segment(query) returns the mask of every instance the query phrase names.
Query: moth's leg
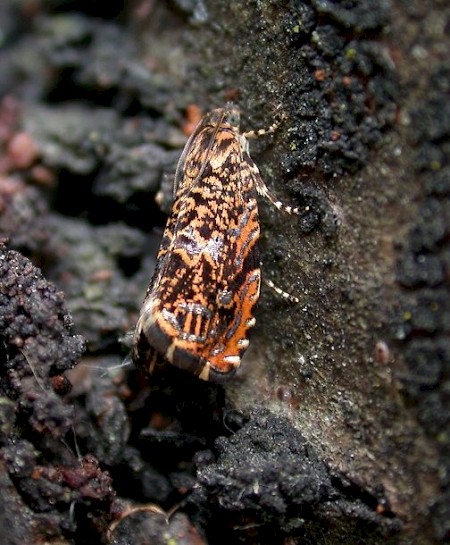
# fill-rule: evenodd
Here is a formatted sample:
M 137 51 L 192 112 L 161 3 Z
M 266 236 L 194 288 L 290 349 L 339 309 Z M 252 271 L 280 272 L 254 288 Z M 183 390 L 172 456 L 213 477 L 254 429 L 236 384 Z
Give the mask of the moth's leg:
M 247 139 L 254 139 L 264 135 L 271 134 L 275 132 L 281 124 L 286 117 L 284 113 L 278 114 L 278 119 L 272 123 L 269 127 L 255 130 L 248 131 L 242 134 L 243 137 Z
M 284 203 L 277 198 L 267 187 L 260 176 L 256 178 L 256 189 L 259 195 L 263 196 L 273 204 L 277 209 L 289 214 L 297 215 L 301 215 L 309 211 L 309 207 L 307 206 L 300 209 L 299 207 L 293 207 Z
M 297 297 L 287 292 L 280 288 L 270 280 L 268 279 L 263 278 L 263 282 L 280 296 L 284 299 L 292 303 L 296 304 L 300 303 L 300 299 Z
M 261 136 L 274 133 L 277 129 L 280 124 L 279 120 L 268 127 L 255 130 L 248 131 L 241 134 L 247 139 L 255 139 Z
M 255 164 L 254 168 L 255 170 L 254 174 L 255 186 L 258 194 L 270 201 L 277 209 L 292 215 L 301 215 L 309 211 L 309 207 L 305 207 L 301 209 L 299 207 L 295 207 L 285 204 L 276 197 L 267 187 L 260 175 L 259 171 Z M 249 131 L 242 134 L 244 145 L 244 149 L 248 154 L 248 143 L 246 143 L 246 139 L 253 138 L 272 133 L 278 128 L 283 118 L 282 116 L 281 119 L 275 122 L 270 126 L 268 128 Z

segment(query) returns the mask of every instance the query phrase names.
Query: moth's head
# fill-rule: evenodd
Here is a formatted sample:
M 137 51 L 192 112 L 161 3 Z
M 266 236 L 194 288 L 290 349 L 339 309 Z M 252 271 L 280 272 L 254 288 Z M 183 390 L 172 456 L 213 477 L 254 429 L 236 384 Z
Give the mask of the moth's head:
M 224 108 L 220 108 L 213 110 L 207 114 L 204 120 L 204 124 L 210 125 L 216 127 L 220 126 L 222 128 L 231 128 L 234 132 L 239 132 L 240 118 L 240 111 L 238 106 L 233 103 L 229 102 Z
M 224 110 L 224 122 L 230 125 L 234 129 L 239 130 L 240 122 L 240 110 L 238 106 L 232 102 L 228 102 L 223 110 Z

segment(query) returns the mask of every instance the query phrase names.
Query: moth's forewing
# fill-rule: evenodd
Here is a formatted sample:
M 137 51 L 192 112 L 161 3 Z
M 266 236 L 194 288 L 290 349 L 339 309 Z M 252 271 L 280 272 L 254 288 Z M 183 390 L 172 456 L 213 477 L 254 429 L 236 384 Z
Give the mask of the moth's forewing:
M 253 311 L 259 296 L 260 278 L 258 242 L 260 232 L 256 194 L 259 172 L 246 151 L 246 142 L 239 133 L 236 123 L 240 113 L 234 108 L 215 110 L 203 118 L 186 145 L 179 162 L 175 182 L 177 190 L 172 210 L 165 229 L 154 275 L 145 299 L 135 333 L 133 356 L 135 362 L 151 370 L 158 355 L 174 365 L 192 372 L 205 380 L 219 380 L 232 374 L 239 367 L 241 358 L 247 347 L 249 330 L 255 323 Z

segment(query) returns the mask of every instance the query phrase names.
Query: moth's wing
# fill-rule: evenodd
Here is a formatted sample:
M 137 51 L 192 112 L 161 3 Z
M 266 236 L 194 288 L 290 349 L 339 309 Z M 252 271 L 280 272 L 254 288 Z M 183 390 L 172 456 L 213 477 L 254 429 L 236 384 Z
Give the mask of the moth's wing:
M 249 332 L 256 322 L 253 314 L 254 308 L 259 298 L 260 284 L 260 259 L 258 243 L 259 231 L 254 230 L 255 243 L 246 247 L 242 257 L 242 264 L 238 267 L 234 265 L 227 276 L 228 282 L 225 290 L 219 299 L 216 312 L 217 320 L 212 345 L 209 350 L 208 356 L 202 373 L 206 375 L 211 379 L 217 381 L 234 373 L 241 363 L 241 359 L 249 344 Z
M 167 221 L 158 253 L 156 259 L 155 268 L 147 289 L 145 298 L 136 327 L 135 327 L 131 357 L 136 366 L 146 369 L 148 372 L 152 372 L 156 364 L 164 355 L 160 353 L 150 344 L 146 335 L 146 331 L 153 321 L 153 310 L 154 306 L 152 302 L 155 289 L 159 284 L 159 280 L 165 273 L 165 263 L 167 259 L 167 254 L 170 254 L 174 233 L 176 226 L 176 214 L 174 211 L 175 202 L 170 215 Z
M 180 211 L 193 182 L 192 176 L 198 176 L 201 162 L 206 160 L 206 154 L 213 135 L 210 131 L 204 130 L 205 119 L 202 119 L 188 140 L 179 159 L 174 180 L 175 199 L 163 235 L 160 247 L 157 256 L 155 268 L 147 289 L 146 295 L 135 330 L 131 357 L 137 366 L 146 368 L 151 372 L 159 357 L 164 356 L 168 345 L 164 336 L 158 335 L 161 307 L 160 302 L 169 296 L 164 290 L 165 280 L 173 267 L 173 254 L 174 246 L 178 245 L 176 238 L 178 232 L 184 229 L 189 218 L 185 215 L 180 223 Z M 189 179 L 185 172 L 186 168 L 191 171 Z M 157 343 L 153 337 L 157 337 Z
M 158 257 L 158 268 L 142 310 L 137 329 L 136 349 L 147 357 L 154 350 L 176 366 L 186 369 L 207 380 L 211 373 L 216 378 L 229 374 L 239 366 L 241 356 L 248 345 L 247 331 L 254 323 L 252 310 L 258 298 L 260 285 L 259 256 L 257 246 L 259 231 L 255 184 L 256 168 L 252 162 L 243 161 L 241 141 L 232 131 L 216 131 L 209 156 L 205 159 L 205 147 L 211 143 L 211 136 L 205 131 L 197 137 L 183 161 L 184 172 Z
M 237 146 L 232 153 L 228 142 L 230 156 L 220 168 L 206 168 L 200 185 L 192 189 L 184 200 L 191 203 L 186 210 L 182 210 L 171 249 L 170 258 L 165 265 L 164 279 L 179 278 L 176 287 L 172 292 L 170 282 L 163 280 L 156 297 L 163 305 L 160 311 L 165 318 L 165 335 L 159 335 L 159 349 L 164 350 L 167 358 L 176 366 L 187 369 L 205 379 L 219 380 L 231 374 L 239 367 L 242 356 L 248 346 L 248 331 L 254 324 L 253 310 L 259 297 L 260 277 L 258 240 L 260 236 L 255 185 L 255 176 L 260 174 L 249 164 L 243 163 Z M 226 179 L 220 179 L 221 172 L 226 172 Z
M 156 260 L 155 268 L 147 289 L 146 294 L 135 329 L 131 354 L 131 358 L 137 367 L 142 368 L 152 373 L 155 366 L 164 356 L 164 353 L 158 350 L 153 343 L 149 342 L 147 332 L 154 322 L 156 314 L 155 296 L 158 292 L 161 277 L 165 274 L 165 264 L 170 257 L 171 246 L 173 238 L 175 217 L 172 213 L 169 217 L 164 231 L 163 236 Z

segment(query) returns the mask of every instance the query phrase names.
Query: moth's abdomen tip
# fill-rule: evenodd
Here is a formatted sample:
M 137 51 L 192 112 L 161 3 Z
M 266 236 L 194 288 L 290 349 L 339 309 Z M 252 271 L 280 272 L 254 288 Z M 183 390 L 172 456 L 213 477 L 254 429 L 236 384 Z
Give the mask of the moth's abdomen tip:
M 235 374 L 237 370 L 237 367 L 231 367 L 224 371 L 221 371 L 214 367 L 207 361 L 199 375 L 199 379 L 206 380 L 212 382 L 216 384 L 221 384 L 226 382 L 232 378 Z

